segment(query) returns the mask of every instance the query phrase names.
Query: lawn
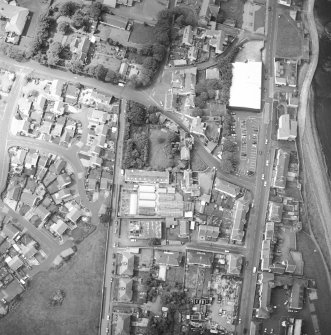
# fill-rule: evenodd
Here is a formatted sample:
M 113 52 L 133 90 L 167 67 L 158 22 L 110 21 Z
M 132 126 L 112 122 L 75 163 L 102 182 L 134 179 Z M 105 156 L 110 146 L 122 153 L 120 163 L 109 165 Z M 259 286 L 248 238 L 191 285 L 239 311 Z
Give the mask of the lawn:
M 295 22 L 288 16 L 281 14 L 278 20 L 277 45 L 276 52 L 276 56 L 282 58 L 293 58 L 302 56 L 303 40 L 303 35 L 301 31 L 297 28 Z
M 154 39 L 153 28 L 149 26 L 145 26 L 144 24 L 136 23 L 135 23 L 132 31 L 130 37 L 129 42 L 139 44 L 149 44 L 153 43 Z
M 264 33 L 265 21 L 265 8 L 266 7 L 262 6 L 255 12 L 254 21 L 254 31 L 258 33 Z
M 79 245 L 77 254 L 66 264 L 58 270 L 53 270 L 37 275 L 31 282 L 31 286 L 24 295 L 21 303 L 4 318 L 0 321 L 0 334 L 21 335 L 59 335 L 68 334 L 93 335 L 98 333 L 98 324 L 101 301 L 101 293 L 105 243 L 106 237 L 106 230 L 101 224 L 96 231 L 81 244 Z M 62 306 L 54 307 L 49 307 L 49 298 L 58 289 L 64 290 L 65 296 Z
M 174 159 L 170 158 L 165 152 L 165 147 L 169 139 L 171 132 L 167 130 L 168 131 L 164 131 L 157 129 L 150 129 L 150 147 L 149 164 L 152 169 L 159 170 L 165 169 L 172 166 L 176 165 L 176 161 L 179 159 L 177 154 Z
M 208 166 L 203 162 L 198 154 L 197 150 L 195 150 L 194 147 L 192 151 L 191 149 L 191 167 L 192 171 L 205 171 Z

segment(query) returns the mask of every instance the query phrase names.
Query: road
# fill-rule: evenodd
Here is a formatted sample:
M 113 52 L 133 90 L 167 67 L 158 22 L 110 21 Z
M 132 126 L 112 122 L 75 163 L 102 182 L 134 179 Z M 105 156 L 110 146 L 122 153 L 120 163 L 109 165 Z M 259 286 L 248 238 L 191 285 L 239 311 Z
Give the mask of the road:
M 263 83 L 265 90 L 265 96 L 263 100 L 265 107 L 263 121 L 261 125 L 258 149 L 262 154 L 258 155 L 257 166 L 257 178 L 254 192 L 255 196 L 254 201 L 254 208 L 252 209 L 247 229 L 246 237 L 248 266 L 245 270 L 243 284 L 240 306 L 240 313 L 241 323 L 236 328 L 236 334 L 244 334 L 250 329 L 250 325 L 252 318 L 258 272 L 253 273 L 253 267 L 259 268 L 260 252 L 264 229 L 269 196 L 270 184 L 272 173 L 272 164 L 266 164 L 266 161 L 272 162 L 275 150 L 275 146 L 271 139 L 272 126 L 270 118 L 271 118 L 273 105 L 274 85 L 273 77 L 274 73 L 274 60 L 276 47 L 277 29 L 277 2 L 269 0 L 269 4 L 267 3 L 266 7 L 271 6 L 271 11 L 267 11 L 268 16 L 267 21 L 267 37 L 265 45 L 265 67 L 268 72 L 267 78 Z M 262 181 L 262 174 L 264 177 Z

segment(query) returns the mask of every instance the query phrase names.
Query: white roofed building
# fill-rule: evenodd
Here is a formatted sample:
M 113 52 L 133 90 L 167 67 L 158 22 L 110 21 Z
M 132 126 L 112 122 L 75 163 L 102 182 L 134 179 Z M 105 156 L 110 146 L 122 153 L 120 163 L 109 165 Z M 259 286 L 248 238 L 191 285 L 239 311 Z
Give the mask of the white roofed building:
M 233 108 L 241 108 L 246 109 L 261 110 L 261 90 L 262 68 L 262 62 L 236 62 L 232 64 L 233 66 L 233 72 L 232 85 L 230 91 L 230 97 L 229 106 Z
M 289 114 L 284 114 L 279 117 L 279 124 L 277 134 L 277 139 L 280 140 L 289 140 L 293 141 L 296 139 L 297 135 L 297 121 L 295 120 L 291 120 Z

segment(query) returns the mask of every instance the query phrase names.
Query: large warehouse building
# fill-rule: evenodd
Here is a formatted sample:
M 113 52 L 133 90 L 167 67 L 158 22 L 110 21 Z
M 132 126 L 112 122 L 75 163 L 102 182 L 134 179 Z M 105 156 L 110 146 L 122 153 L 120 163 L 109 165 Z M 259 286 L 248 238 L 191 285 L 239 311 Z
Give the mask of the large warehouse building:
M 232 64 L 233 66 L 233 72 L 232 85 L 230 91 L 230 96 L 229 107 L 232 108 L 247 109 L 259 111 L 261 110 L 261 92 L 262 70 L 262 62 L 236 62 Z

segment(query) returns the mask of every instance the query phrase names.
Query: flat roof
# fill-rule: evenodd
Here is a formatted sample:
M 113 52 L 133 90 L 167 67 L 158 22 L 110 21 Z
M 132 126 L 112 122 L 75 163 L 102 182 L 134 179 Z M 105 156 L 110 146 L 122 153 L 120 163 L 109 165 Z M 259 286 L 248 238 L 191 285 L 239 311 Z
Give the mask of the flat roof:
M 231 107 L 252 109 L 257 110 L 261 110 L 261 91 L 262 69 L 262 62 L 236 62 L 232 64 L 233 68 L 232 72 L 233 74 L 232 81 L 232 85 L 230 89 L 230 97 L 229 106 Z

